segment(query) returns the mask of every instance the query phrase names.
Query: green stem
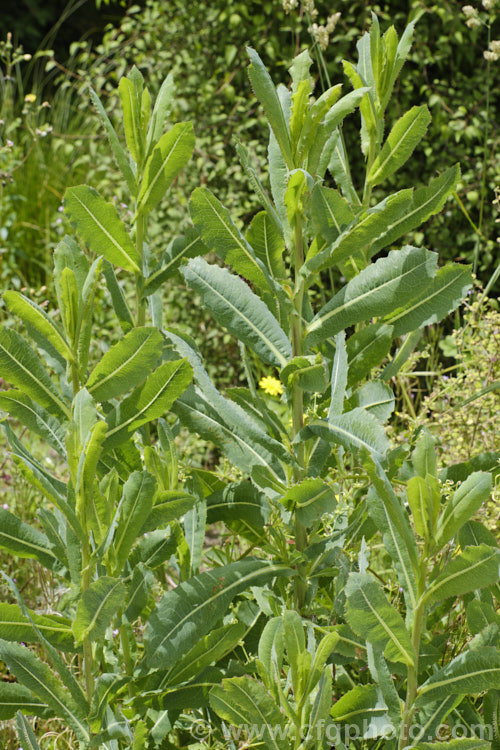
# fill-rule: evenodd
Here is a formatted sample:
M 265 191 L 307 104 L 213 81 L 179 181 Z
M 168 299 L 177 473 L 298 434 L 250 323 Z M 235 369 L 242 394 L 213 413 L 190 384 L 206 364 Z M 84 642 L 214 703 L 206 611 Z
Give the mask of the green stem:
M 142 297 L 142 274 L 136 274 L 136 293 L 137 315 L 137 325 L 142 327 L 145 323 L 146 317 L 146 304 Z M 138 212 L 136 218 L 136 246 L 142 267 L 143 262 L 144 242 L 144 218 L 141 212 Z
M 302 220 L 301 216 L 297 215 L 294 226 L 294 264 L 295 276 L 294 309 L 291 322 L 292 338 L 292 349 L 294 357 L 302 355 L 302 313 L 304 293 L 304 286 L 303 281 L 299 279 L 299 273 L 304 261 L 303 235 Z M 303 426 L 303 390 L 295 381 L 292 386 L 292 427 L 293 439 L 299 433 Z M 302 609 L 305 603 L 306 593 L 305 566 L 301 565 L 295 581 L 295 603 L 298 610 Z M 298 552 L 303 552 L 307 546 L 307 533 L 306 528 L 295 515 L 295 547 Z M 296 456 L 298 466 L 294 469 L 293 476 L 294 482 L 299 483 L 305 474 L 304 460 L 305 456 L 304 443 L 298 443 Z
M 90 638 L 86 637 L 83 640 L 84 675 L 87 699 L 90 704 L 93 696 L 94 687 L 92 645 Z M 89 588 L 91 581 L 90 554 L 90 549 L 88 543 L 82 547 L 82 584 L 81 586 L 83 594 Z M 82 519 L 83 523 L 86 520 Z
M 132 677 L 134 667 L 131 655 L 130 644 L 127 629 L 125 624 L 121 622 L 122 614 L 121 609 L 118 613 L 118 617 L 120 621 L 119 631 L 122 649 L 126 672 L 128 676 Z M 129 684 L 129 695 L 132 699 L 134 695 L 132 684 Z
M 399 740 L 398 746 L 398 750 L 402 750 L 408 746 L 411 726 L 415 710 L 415 702 L 418 690 L 418 669 L 420 645 L 422 634 L 425 627 L 426 615 L 426 604 L 422 598 L 425 591 L 425 581 L 427 569 L 426 556 L 427 558 L 427 550 L 425 549 L 422 556 L 417 592 L 418 596 L 417 604 L 414 615 L 412 627 L 412 642 L 415 654 L 415 661 L 413 666 L 408 667 L 407 689 Z

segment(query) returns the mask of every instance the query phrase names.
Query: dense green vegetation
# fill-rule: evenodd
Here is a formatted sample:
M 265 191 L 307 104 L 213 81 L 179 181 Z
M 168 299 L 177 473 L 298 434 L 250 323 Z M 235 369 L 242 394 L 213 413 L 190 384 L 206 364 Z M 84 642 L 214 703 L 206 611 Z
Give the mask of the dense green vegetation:
M 311 1 L 198 3 L 146 1 L 139 7 L 90 4 L 97 19 L 113 16 L 101 39 L 72 41 L 68 55 L 28 47 L 57 4 L 49 2 L 18 40 L 9 34 L 0 43 L 0 217 L 2 300 L 0 304 L 0 563 L 0 742 L 7 748 L 202 749 L 339 750 L 498 750 L 500 739 L 500 663 L 499 436 L 500 337 L 498 239 L 498 11 L 493 0 L 463 8 L 457 3 L 342 2 L 335 8 Z

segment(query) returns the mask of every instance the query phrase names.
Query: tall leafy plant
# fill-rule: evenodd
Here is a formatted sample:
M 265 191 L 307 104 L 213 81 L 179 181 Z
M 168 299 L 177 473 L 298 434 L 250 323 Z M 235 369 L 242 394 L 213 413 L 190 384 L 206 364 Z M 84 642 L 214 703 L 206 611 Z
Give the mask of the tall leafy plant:
M 297 56 L 291 68 L 292 88 L 275 87 L 257 53 L 250 49 L 249 77 L 269 124 L 269 194 L 249 153 L 241 143 L 237 148 L 244 168 L 263 207 L 243 233 L 213 193 L 202 187 L 195 190 L 190 201 L 191 217 L 202 241 L 230 270 L 194 257 L 180 268 L 185 280 L 220 325 L 240 340 L 249 386 L 221 395 L 210 382 L 194 344 L 167 330 L 166 334 L 179 354 L 187 357 L 193 367 L 195 383 L 173 406 L 182 423 L 218 444 L 222 451 L 280 509 L 287 528 L 285 537 L 294 541 L 292 559 L 300 574 L 295 579 L 295 608 L 307 611 L 307 579 L 314 561 L 308 558 L 308 532 L 324 513 L 335 510 L 335 471 L 356 463 L 360 450 L 367 450 L 380 461 L 384 461 L 389 446 L 383 425 L 393 409 L 393 396 L 387 383 L 410 354 L 425 325 L 440 319 L 457 306 L 471 284 L 470 268 L 454 263 L 438 268 L 438 253 L 409 246 L 392 249 L 400 238 L 439 210 L 459 179 L 459 166 L 449 167 L 426 187 L 398 189 L 373 205 L 372 190 L 390 177 L 410 158 L 424 134 L 430 117 L 426 106 L 414 106 L 386 131 L 384 112 L 409 49 L 413 26 L 409 26 L 399 41 L 393 26 L 382 37 L 375 16 L 371 31 L 358 42 L 359 64 L 344 63 L 355 90 L 341 97 L 340 83 L 313 100 L 309 52 Z M 358 108 L 361 116 L 361 146 L 366 162 L 365 175 L 352 176 L 342 134 L 344 119 Z M 255 363 L 259 372 L 270 367 L 279 376 L 289 417 L 270 413 L 255 386 Z M 331 298 L 326 300 L 322 283 L 326 273 L 335 286 Z M 366 382 L 375 368 L 379 375 Z M 290 550 L 285 542 L 279 549 Z

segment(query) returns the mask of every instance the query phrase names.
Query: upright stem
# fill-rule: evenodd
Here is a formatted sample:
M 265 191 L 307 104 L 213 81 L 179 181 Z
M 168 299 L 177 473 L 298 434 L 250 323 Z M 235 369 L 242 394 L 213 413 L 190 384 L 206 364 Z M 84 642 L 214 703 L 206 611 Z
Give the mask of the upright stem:
M 294 262 L 295 278 L 294 309 L 291 320 L 292 342 L 293 357 L 302 355 L 302 314 L 304 291 L 304 284 L 299 278 L 299 273 L 304 261 L 302 217 L 297 213 L 294 225 Z M 294 382 L 292 388 L 292 430 L 294 439 L 303 427 L 303 392 L 298 383 Z M 295 581 L 295 600 L 297 609 L 302 609 L 305 603 L 306 593 L 305 568 L 301 566 Z M 295 547 L 298 552 L 303 552 L 307 546 L 307 529 L 295 515 Z M 299 443 L 297 447 L 297 460 L 298 466 L 294 471 L 293 477 L 295 482 L 299 482 L 303 478 L 305 470 L 304 461 L 305 456 L 303 443 Z
M 419 578 L 417 589 L 418 595 L 418 601 L 414 615 L 412 630 L 412 640 L 415 656 L 415 662 L 413 666 L 408 668 L 407 689 L 399 740 L 398 750 L 402 750 L 408 746 L 411 726 L 415 709 L 415 701 L 417 696 L 418 686 L 418 669 L 420 645 L 423 630 L 425 626 L 425 617 L 426 603 L 422 601 L 422 597 L 425 591 L 425 581 L 427 569 L 426 557 L 427 551 L 425 548 L 422 557 Z
M 88 589 L 91 583 L 91 572 L 90 565 L 91 551 L 88 539 L 85 501 L 83 498 L 81 503 L 77 502 L 77 509 L 79 505 L 81 509 L 81 516 L 80 520 L 83 530 L 87 537 L 85 542 L 82 546 L 82 563 L 81 586 L 82 593 Z M 86 693 L 89 704 L 92 698 L 94 686 L 92 645 L 90 639 L 87 637 L 83 639 L 83 665 Z M 78 366 L 76 361 L 71 364 L 73 391 L 73 399 L 80 390 L 80 382 Z
M 136 291 L 137 313 L 137 325 L 142 327 L 145 323 L 146 315 L 146 307 L 145 302 L 142 298 L 142 275 L 138 274 L 136 276 Z M 140 210 L 137 214 L 136 225 L 136 247 L 142 265 L 143 261 L 144 243 L 144 218 Z

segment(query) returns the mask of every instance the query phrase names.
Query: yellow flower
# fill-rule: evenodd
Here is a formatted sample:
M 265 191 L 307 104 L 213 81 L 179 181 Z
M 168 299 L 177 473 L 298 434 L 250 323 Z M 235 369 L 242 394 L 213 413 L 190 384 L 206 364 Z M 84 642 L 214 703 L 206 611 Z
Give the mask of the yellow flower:
M 36 100 L 36 95 L 32 93 L 25 95 L 24 100 L 25 102 L 30 103 L 34 103 Z
M 264 376 L 259 382 L 259 387 L 264 390 L 268 394 L 274 396 L 278 396 L 282 394 L 284 389 L 282 383 L 277 379 L 271 376 Z

